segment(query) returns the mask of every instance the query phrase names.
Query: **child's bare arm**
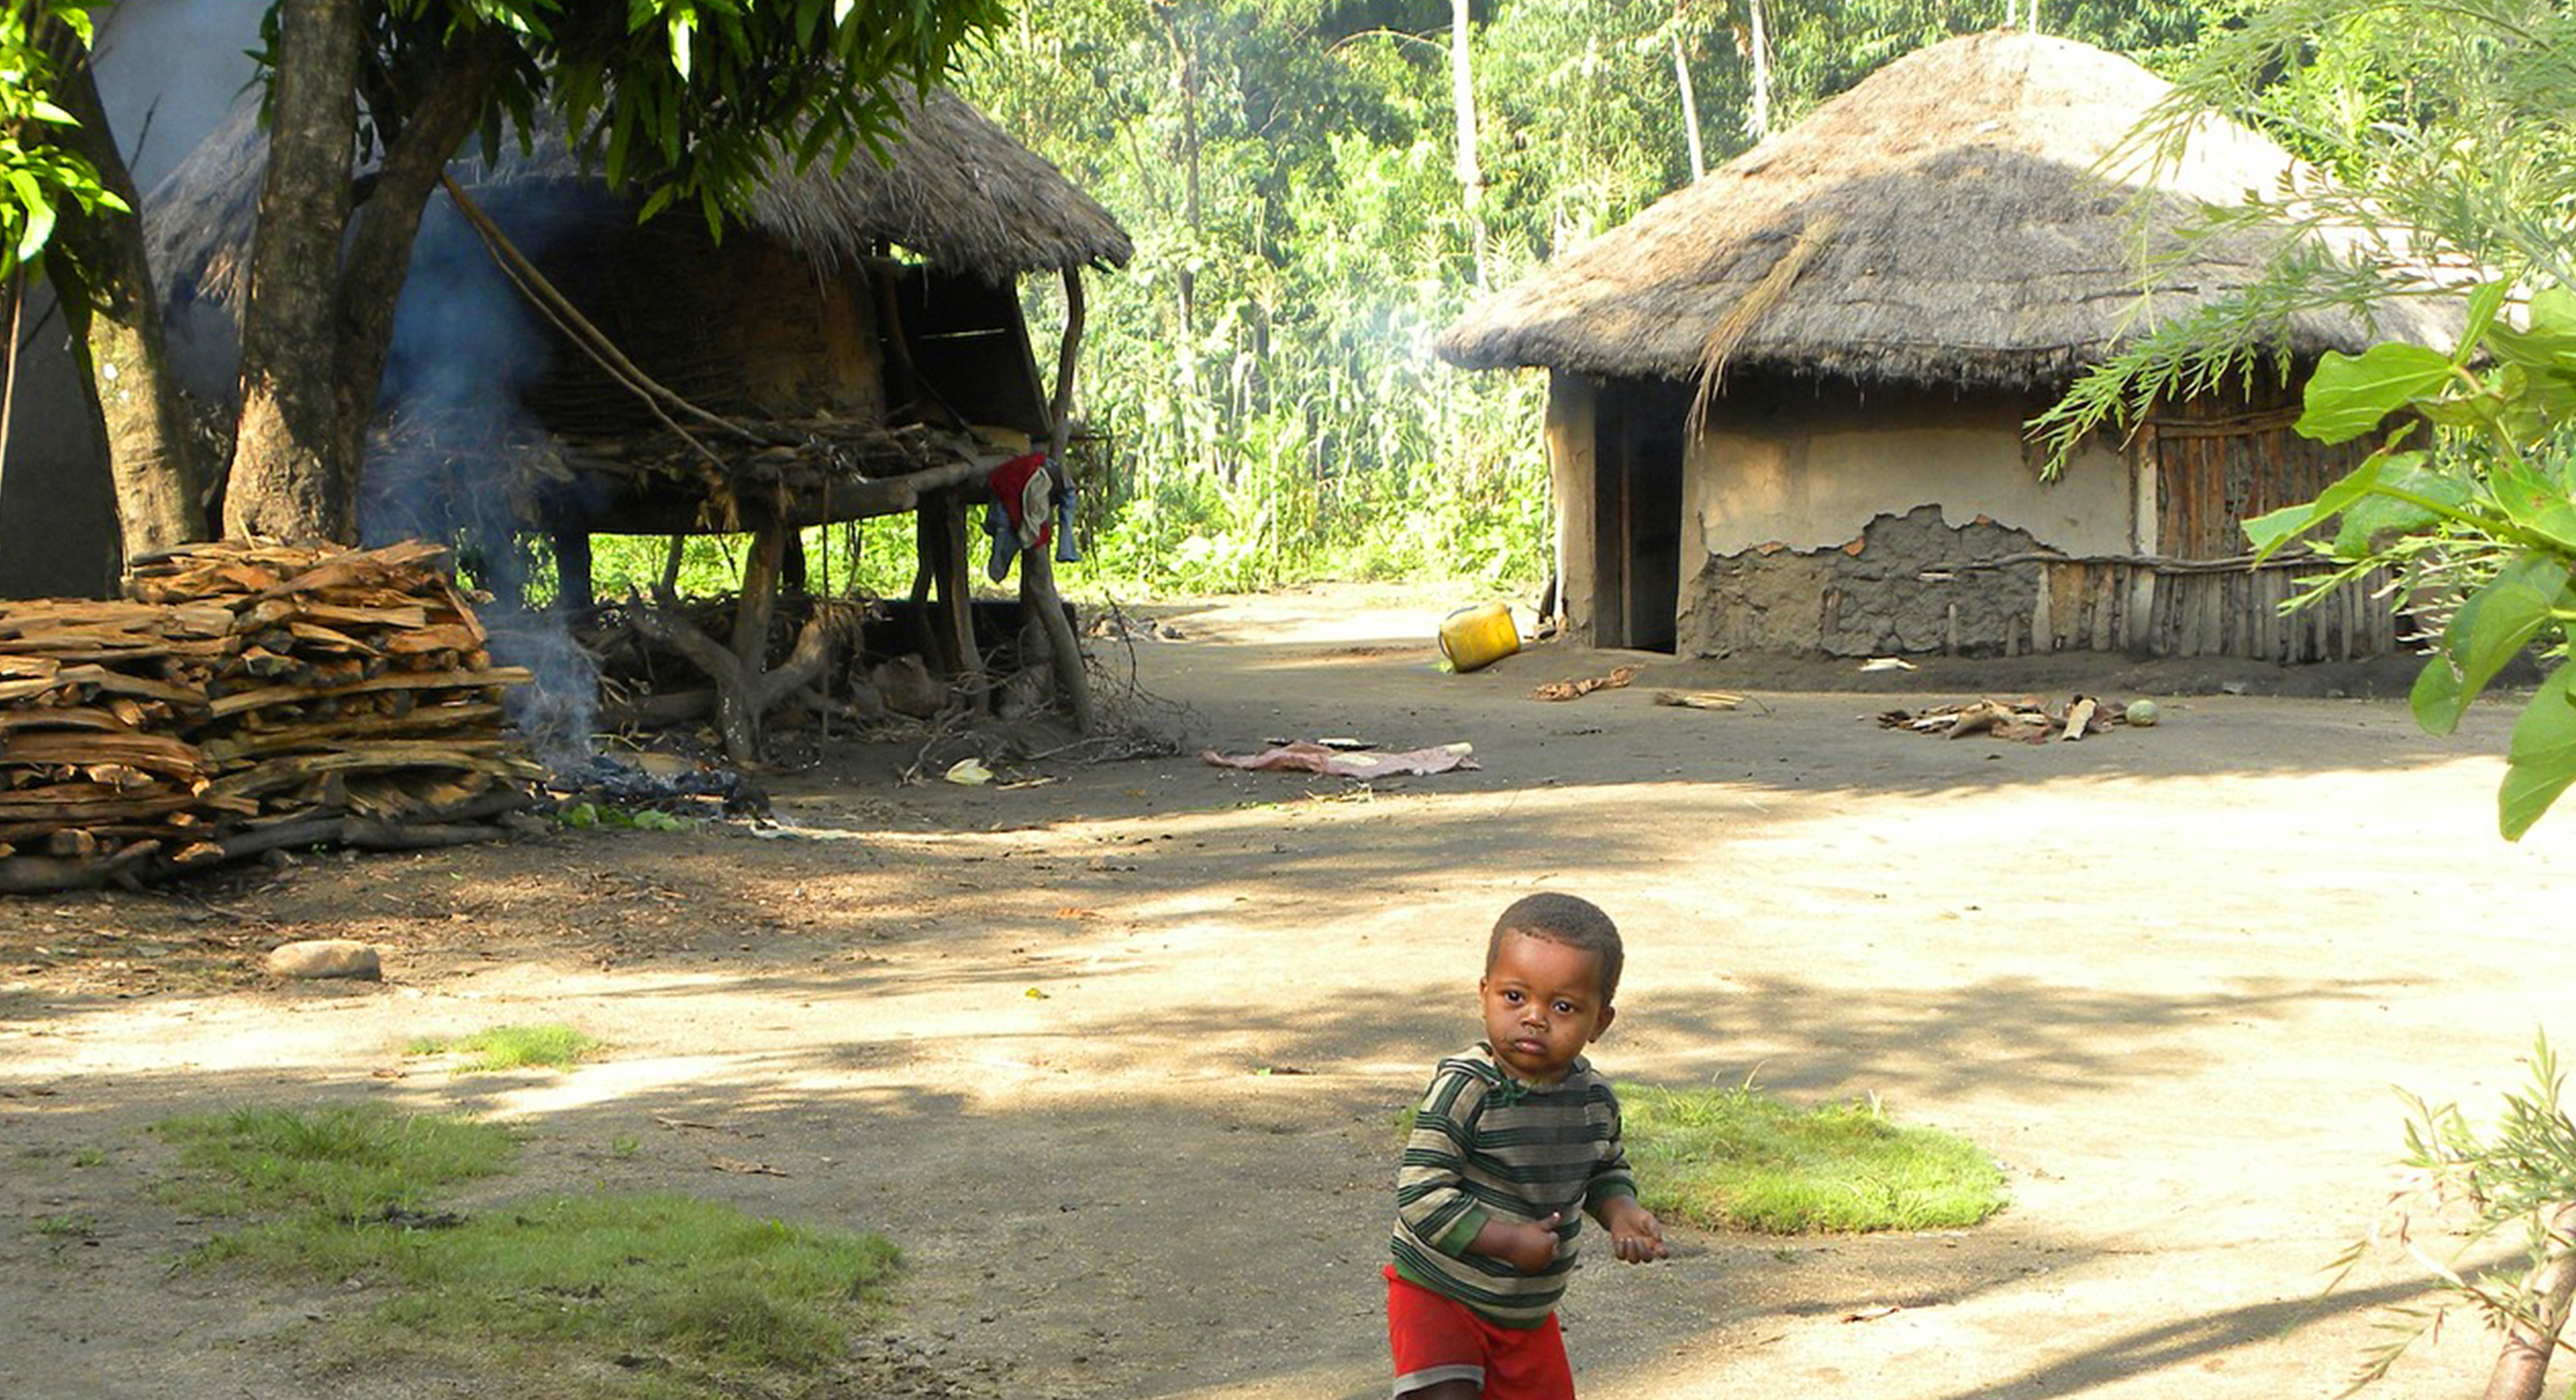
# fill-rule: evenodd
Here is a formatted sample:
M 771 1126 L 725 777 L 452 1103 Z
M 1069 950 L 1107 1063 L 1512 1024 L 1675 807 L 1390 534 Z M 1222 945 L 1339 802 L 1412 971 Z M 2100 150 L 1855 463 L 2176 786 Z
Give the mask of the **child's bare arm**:
M 1561 1242 L 1557 1229 L 1562 1217 L 1554 1213 L 1536 1222 L 1513 1222 L 1489 1217 L 1466 1246 L 1467 1251 L 1504 1261 L 1526 1273 L 1536 1273 L 1555 1261 Z
M 1612 1241 L 1614 1256 L 1625 1262 L 1638 1263 L 1664 1259 L 1670 1255 L 1658 1219 L 1630 1196 L 1618 1195 L 1604 1200 L 1596 1213 Z

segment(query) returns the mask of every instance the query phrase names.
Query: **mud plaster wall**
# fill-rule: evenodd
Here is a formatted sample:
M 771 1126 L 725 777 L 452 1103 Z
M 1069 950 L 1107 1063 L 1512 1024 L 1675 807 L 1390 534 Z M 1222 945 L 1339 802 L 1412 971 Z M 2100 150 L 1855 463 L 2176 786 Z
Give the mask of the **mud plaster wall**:
M 1568 636 L 1578 643 L 1591 644 L 1595 572 L 1593 475 L 1596 465 L 1595 383 L 1583 376 L 1551 370 L 1545 428 L 1552 494 L 1557 519 L 1556 562 L 1560 591 L 1559 616 L 1567 620 Z
M 1711 559 L 1684 584 L 1677 650 L 1686 655 L 1722 656 L 1738 652 L 1788 652 L 1846 657 L 1953 652 L 1965 655 L 2003 655 L 2028 651 L 2040 565 L 2024 564 L 1985 569 L 1942 567 L 2024 553 L 2039 545 L 2033 535 L 1982 518 L 1953 529 L 1937 505 L 1925 504 L 1901 515 L 1881 515 L 1844 546 L 1802 552 L 1776 545 Z
M 1782 651 L 1852 655 L 1940 652 L 2004 654 L 2027 649 L 2038 566 L 1969 571 L 1926 581 L 1927 569 L 2045 547 L 2070 554 L 2124 554 L 2134 549 L 2133 487 L 2125 460 L 2105 442 L 2087 446 L 2055 483 L 2040 481 L 2025 455 L 2021 424 L 2041 405 L 2027 396 L 1849 388 L 1807 389 L 1755 384 L 1727 396 L 1685 463 L 1685 502 L 1699 529 L 1685 532 L 1677 646 L 1685 654 Z
M 2074 554 L 2126 553 L 2132 549 L 2131 482 L 2118 452 L 2098 443 L 2085 449 L 2054 484 L 2041 481 L 2025 459 L 2021 424 L 2044 404 L 2031 396 L 1990 393 L 1961 397 L 1921 391 L 1840 387 L 1817 390 L 1752 385 L 1727 395 L 1712 414 L 1711 429 L 1694 442 L 1685 469 L 1686 508 L 1698 519 L 1701 555 L 1682 559 L 1686 579 L 1712 559 L 1775 543 L 1800 552 L 1843 545 L 1877 517 L 1936 502 L 1950 525 L 1962 527 L 1981 517 L 2024 531 L 2055 549 Z

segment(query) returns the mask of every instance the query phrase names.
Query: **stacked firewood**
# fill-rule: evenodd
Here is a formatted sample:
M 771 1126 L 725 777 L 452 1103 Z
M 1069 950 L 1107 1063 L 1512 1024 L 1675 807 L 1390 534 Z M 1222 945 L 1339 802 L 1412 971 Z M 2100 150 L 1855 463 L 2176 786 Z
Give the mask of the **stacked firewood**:
M 528 680 L 526 671 L 491 665 L 484 631 L 443 570 L 443 550 L 416 542 L 362 552 L 231 541 L 191 547 L 140 564 L 126 581 L 129 601 L 0 603 L 0 892 L 57 889 L 162 875 L 281 847 L 336 843 L 408 848 L 491 834 L 481 823 L 525 805 L 540 770 L 504 730 L 499 687 Z

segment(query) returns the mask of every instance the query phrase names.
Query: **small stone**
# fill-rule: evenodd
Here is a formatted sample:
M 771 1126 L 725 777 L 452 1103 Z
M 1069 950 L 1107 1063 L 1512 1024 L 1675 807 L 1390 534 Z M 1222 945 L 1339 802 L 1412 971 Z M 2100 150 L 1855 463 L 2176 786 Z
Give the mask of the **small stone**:
M 374 981 L 383 979 L 380 955 L 373 946 L 353 940 L 331 939 L 302 941 L 283 944 L 269 953 L 265 962 L 270 973 L 287 978 L 306 979 L 342 978 Z

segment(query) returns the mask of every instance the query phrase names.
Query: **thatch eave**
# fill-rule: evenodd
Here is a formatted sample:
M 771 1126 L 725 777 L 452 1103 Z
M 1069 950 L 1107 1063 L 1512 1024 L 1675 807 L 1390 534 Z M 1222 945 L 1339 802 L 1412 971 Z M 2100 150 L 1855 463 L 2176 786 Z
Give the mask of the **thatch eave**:
M 1441 356 L 1466 368 L 1544 367 L 1602 378 L 1696 378 L 1715 344 L 1732 370 L 1955 388 L 2054 389 L 2147 332 L 2254 282 L 2280 235 L 2244 229 L 2184 240 L 2207 207 L 2319 177 L 2262 137 L 2223 121 L 2204 122 L 2180 161 L 2149 184 L 2107 169 L 2138 121 L 2171 89 L 2131 61 L 2074 42 L 1999 30 L 1949 41 L 1901 59 L 1782 133 L 1473 308 L 1434 343 Z M 2281 326 L 2271 345 L 2300 359 L 2392 339 L 2447 345 L 2460 326 L 2457 306 L 2418 298 L 2390 304 L 2368 321 L 2335 312 L 2301 313 Z M 2366 256 L 2368 240 L 2353 230 L 2314 234 L 2334 256 Z
M 775 160 L 776 173 L 753 192 L 748 223 L 824 267 L 845 266 L 884 243 L 909 251 L 933 268 L 1006 285 L 1023 273 L 1123 265 L 1133 256 L 1132 240 L 1111 214 L 1048 161 L 1023 146 L 965 101 L 941 89 L 920 98 L 898 89 L 905 125 L 888 141 L 889 165 L 862 149 L 837 170 L 822 160 L 799 172 L 783 151 Z M 233 308 L 244 294 L 267 142 L 248 99 L 152 192 L 144 214 L 152 264 L 165 289 Z M 486 191 L 532 191 L 547 184 L 602 186 L 559 136 L 540 139 L 529 153 L 511 149 L 489 167 L 464 157 L 452 168 L 459 178 Z M 695 210 L 673 210 L 664 217 L 696 219 Z

